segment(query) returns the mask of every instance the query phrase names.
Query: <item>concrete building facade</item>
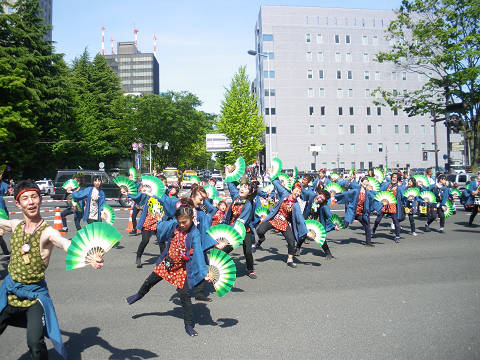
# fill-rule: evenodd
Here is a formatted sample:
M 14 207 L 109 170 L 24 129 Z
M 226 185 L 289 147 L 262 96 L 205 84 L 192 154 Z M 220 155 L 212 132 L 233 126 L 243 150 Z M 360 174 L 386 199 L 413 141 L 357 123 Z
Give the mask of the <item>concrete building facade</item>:
M 112 69 L 121 78 L 121 87 L 125 93 L 138 95 L 143 94 L 159 94 L 159 63 L 153 53 L 140 53 L 134 42 L 117 42 L 117 54 L 105 55 L 105 58 Z
M 261 6 L 255 30 L 255 50 L 264 56 L 256 55 L 256 77 L 254 85 L 267 127 L 265 137 L 266 149 L 262 157 L 269 166 L 270 151 L 282 160 L 284 168 L 292 168 L 296 165 L 299 169 L 308 171 L 323 168 L 365 169 L 386 165 L 390 168 L 424 168 L 435 164 L 434 153 L 429 151 L 427 161 L 423 160 L 422 150 L 434 150 L 434 127 L 430 116 L 409 117 L 400 110 L 396 111 L 375 105 L 372 91 L 378 87 L 401 92 L 417 88 L 427 79 L 417 74 L 405 72 L 389 63 L 381 64 L 373 60 L 378 52 L 388 50 L 392 44 L 385 38 L 385 31 L 394 16 L 393 11 L 279 6 Z M 439 123 L 437 129 L 440 167 L 445 161 L 441 158 L 446 152 L 446 127 Z
M 52 16 L 53 8 L 52 10 L 53 4 L 53 0 L 38 0 L 39 5 L 42 10 L 39 16 L 43 17 L 45 21 L 46 25 L 52 26 Z M 7 0 L 10 5 L 5 5 L 4 4 L 3 9 L 5 13 L 10 13 L 14 11 L 13 8 L 14 3 L 15 4 L 16 0 Z M 52 41 L 52 30 L 50 29 L 45 36 L 45 40 L 50 41 Z

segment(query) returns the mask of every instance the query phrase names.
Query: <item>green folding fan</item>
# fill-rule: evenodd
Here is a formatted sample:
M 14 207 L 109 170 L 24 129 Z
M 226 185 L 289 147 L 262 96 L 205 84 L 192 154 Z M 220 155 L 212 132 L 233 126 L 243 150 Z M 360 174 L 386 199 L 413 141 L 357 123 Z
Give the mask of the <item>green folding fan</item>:
M 355 177 L 354 176 L 355 170 L 353 167 L 351 170 L 350 168 L 349 174 L 349 178 Z
M 79 186 L 78 182 L 74 179 L 70 179 L 66 181 L 65 181 L 62 186 L 63 189 L 67 189 L 68 188 L 73 189 L 77 189 Z
M 197 175 L 193 175 L 191 176 L 190 177 L 190 182 L 194 184 L 200 184 L 201 180 Z
M 218 249 L 214 248 L 210 250 L 209 263 L 208 267 L 210 272 L 208 273 L 213 280 L 213 284 L 216 291 L 218 297 L 222 297 L 230 291 L 234 285 L 236 278 L 236 267 L 234 262 L 230 256 L 226 253 Z
M 452 196 L 460 198 L 461 197 L 461 193 L 458 189 L 454 188 L 450 190 L 450 192 L 452 195 Z
M 7 220 L 9 218 L 7 213 L 4 209 L 0 209 L 0 219 L 3 219 Z
M 343 222 L 339 216 L 335 214 L 333 214 L 329 219 L 329 220 L 341 229 L 345 229 L 346 228 Z
M 133 195 L 137 195 L 138 191 L 136 186 L 134 182 L 126 177 L 122 176 L 117 176 L 113 181 L 114 183 L 122 189 L 126 190 L 129 194 Z
M 245 159 L 244 161 L 243 157 L 239 157 L 235 162 L 234 166 L 234 170 L 231 172 L 226 173 L 225 179 L 224 182 L 228 183 L 232 182 L 237 181 L 243 176 L 245 172 L 246 166 Z
M 107 223 L 111 225 L 113 225 L 116 217 L 115 213 L 112 207 L 108 205 L 104 205 L 102 212 L 102 219 Z
M 436 203 L 436 197 L 434 193 L 430 191 L 422 191 L 419 195 L 425 202 L 432 203 Z
M 428 187 L 430 184 L 428 178 L 424 175 L 417 174 L 412 177 L 416 180 L 417 186 L 422 187 Z
M 207 185 L 205 186 L 204 187 L 205 191 L 207 192 L 208 198 L 212 199 L 212 200 L 217 197 L 218 192 L 215 186 L 211 185 Z
M 242 243 L 245 238 L 246 234 L 246 229 L 244 224 L 239 220 L 238 220 L 233 224 L 233 228 L 237 231 L 240 236 L 240 238 L 242 239 Z
M 397 201 L 393 193 L 386 191 L 380 191 L 382 192 L 378 192 L 374 198 L 374 200 L 384 203 L 385 200 L 388 204 L 397 204 Z
M 163 182 L 164 181 L 162 181 L 156 177 L 151 175 L 143 175 L 142 178 L 142 187 L 146 187 L 147 189 L 147 194 L 151 196 L 156 195 L 154 196 L 160 197 L 159 198 L 163 196 L 165 192 L 165 186 Z
M 380 189 L 381 185 L 378 180 L 373 177 L 367 177 L 368 180 L 370 185 L 372 186 L 372 190 L 376 192 L 378 192 Z
M 255 210 L 255 214 L 259 216 L 262 220 L 266 218 L 270 211 L 268 208 L 261 206 L 263 207 L 260 207 Z
M 404 197 L 408 198 L 412 197 L 414 198 L 418 196 L 419 196 L 420 192 L 418 188 L 414 187 L 412 188 L 408 188 L 403 194 Z
M 342 187 L 338 184 L 334 182 L 331 182 L 325 186 L 324 189 L 325 190 L 329 192 L 334 192 L 337 194 L 341 193 L 343 191 Z
M 276 157 L 272 159 L 270 174 L 270 177 L 272 181 L 276 179 L 278 177 L 282 170 L 282 162 L 278 157 L 277 159 Z
M 445 218 L 447 218 L 453 215 L 453 206 L 451 201 L 449 200 L 447 200 L 445 205 L 447 209 L 446 210 L 444 213 L 445 214 Z
M 243 240 L 237 230 L 235 230 L 232 226 L 225 224 L 219 224 L 209 228 L 206 232 L 209 235 L 216 241 L 221 244 L 223 243 L 227 245 L 231 245 L 234 249 L 235 248 L 242 244 Z
M 270 184 L 268 185 L 263 188 L 262 187 L 262 191 L 268 194 L 270 194 L 274 189 L 274 185 L 272 184 Z
M 326 232 L 324 226 L 319 222 L 315 220 L 305 220 L 305 224 L 308 232 L 307 236 L 315 241 L 319 246 L 323 245 L 326 239 Z
M 67 271 L 83 267 L 90 264 L 94 263 L 97 259 L 101 259 L 122 237 L 121 233 L 111 225 L 103 222 L 95 222 L 85 226 L 79 230 L 72 240 L 65 259 Z
M 330 175 L 330 179 L 334 182 L 339 178 L 340 178 L 340 175 L 337 173 L 331 173 Z
M 375 168 L 374 171 L 374 176 L 380 184 L 383 183 L 384 179 L 385 179 L 385 175 L 383 171 L 379 168 Z
M 137 179 L 137 172 L 135 168 L 131 167 L 128 171 L 129 175 L 133 180 L 134 181 L 138 180 Z
M 290 178 L 287 174 L 281 173 L 277 175 L 278 179 L 282 184 L 282 186 L 286 188 L 289 191 L 293 190 L 292 189 L 293 184 Z
M 298 170 L 297 166 L 294 166 L 292 178 L 293 178 L 293 183 L 296 183 L 297 182 L 299 177 L 298 176 Z

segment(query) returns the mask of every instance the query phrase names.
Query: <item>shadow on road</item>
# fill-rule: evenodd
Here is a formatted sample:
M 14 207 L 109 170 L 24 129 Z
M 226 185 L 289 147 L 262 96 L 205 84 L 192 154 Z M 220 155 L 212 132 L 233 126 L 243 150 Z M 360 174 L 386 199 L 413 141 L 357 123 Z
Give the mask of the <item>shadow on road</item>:
M 66 350 L 68 359 L 78 360 L 83 359 L 82 352 L 91 347 L 99 346 L 111 353 L 108 359 L 123 360 L 136 360 L 157 358 L 159 355 L 148 350 L 135 348 L 131 349 L 121 349 L 111 345 L 111 344 L 99 336 L 100 328 L 95 327 L 84 328 L 80 333 L 76 333 L 65 331 L 61 331 L 63 336 L 64 334 L 70 338 L 64 343 Z M 58 353 L 52 349 L 49 352 L 49 359 L 62 359 Z M 20 357 L 20 360 L 31 359 L 30 354 L 26 353 Z

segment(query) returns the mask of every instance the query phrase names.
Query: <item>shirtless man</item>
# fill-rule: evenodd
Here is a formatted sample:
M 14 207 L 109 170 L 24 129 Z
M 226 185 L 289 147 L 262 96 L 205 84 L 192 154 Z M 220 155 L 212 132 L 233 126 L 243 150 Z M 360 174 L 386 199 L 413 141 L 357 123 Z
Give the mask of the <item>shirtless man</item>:
M 8 274 L 0 286 L 0 336 L 12 320 L 25 324 L 27 328 L 27 343 L 32 359 L 48 359 L 47 348 L 44 339 L 44 326 L 42 321 L 44 317 L 47 335 L 51 340 L 56 350 L 65 358 L 65 352 L 52 301 L 49 296 L 47 285 L 45 281 L 45 271 L 48 266 L 51 254 L 54 246 L 67 251 L 70 245 L 71 241 L 61 236 L 59 232 L 47 224 L 40 215 L 40 209 L 42 198 L 38 186 L 31 180 L 22 180 L 16 185 L 14 193 L 16 206 L 23 212 L 23 220 L 16 219 L 10 220 L 0 220 L 0 229 L 13 233 L 10 241 L 11 255 L 8 267 Z M 103 267 L 103 260 L 99 260 L 91 265 L 96 269 Z

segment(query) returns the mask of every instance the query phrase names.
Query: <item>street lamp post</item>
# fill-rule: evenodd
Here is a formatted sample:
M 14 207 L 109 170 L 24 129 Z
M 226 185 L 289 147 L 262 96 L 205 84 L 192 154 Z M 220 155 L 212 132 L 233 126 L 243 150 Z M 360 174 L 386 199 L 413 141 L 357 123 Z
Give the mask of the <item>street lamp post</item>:
M 250 50 L 249 49 L 248 54 L 254 56 L 258 55 L 258 56 L 267 58 L 267 63 L 268 85 L 268 96 L 269 118 L 269 157 L 268 155 L 269 162 L 267 167 L 268 169 L 271 165 L 272 161 L 272 119 L 271 96 L 271 90 L 270 73 L 269 54 L 264 53 L 260 53 L 254 50 Z M 265 91 L 263 91 L 263 95 L 265 98 Z M 264 110 L 264 115 L 266 115 L 265 112 Z M 261 72 L 260 75 L 261 77 Z M 265 109 L 265 104 L 264 107 Z

